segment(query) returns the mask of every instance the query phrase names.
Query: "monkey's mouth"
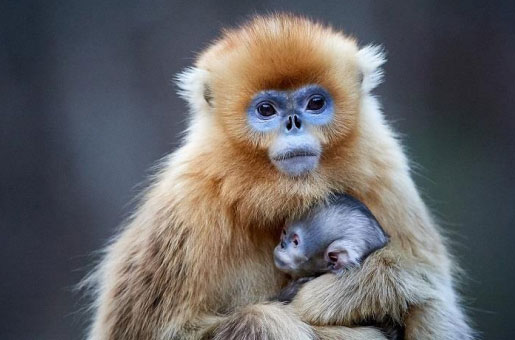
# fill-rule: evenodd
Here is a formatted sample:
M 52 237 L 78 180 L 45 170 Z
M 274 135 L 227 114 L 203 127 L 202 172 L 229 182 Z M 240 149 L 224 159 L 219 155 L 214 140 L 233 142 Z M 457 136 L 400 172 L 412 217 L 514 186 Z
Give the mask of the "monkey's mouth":
M 287 273 L 293 272 L 295 268 L 292 268 L 292 260 L 290 259 L 282 253 L 278 245 L 274 250 L 274 262 L 276 267 L 280 270 Z
M 282 172 L 291 176 L 298 176 L 303 175 L 310 172 L 316 168 L 318 164 L 320 153 L 313 150 L 309 148 L 303 149 L 297 149 L 291 150 L 273 155 L 271 158 L 272 163 Z
M 292 150 L 294 151 L 289 151 L 280 155 L 278 155 L 272 158 L 273 161 L 282 162 L 280 161 L 285 161 L 300 157 L 318 157 L 318 154 L 314 152 L 307 150 Z

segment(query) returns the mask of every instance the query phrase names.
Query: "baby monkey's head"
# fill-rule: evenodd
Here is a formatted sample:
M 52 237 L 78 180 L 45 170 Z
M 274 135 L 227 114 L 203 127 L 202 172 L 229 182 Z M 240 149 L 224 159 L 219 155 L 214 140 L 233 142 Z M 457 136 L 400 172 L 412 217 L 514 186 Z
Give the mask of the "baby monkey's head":
M 308 276 L 316 274 L 320 274 L 331 270 L 330 262 L 325 257 L 322 250 L 321 240 L 315 240 L 311 239 L 307 232 L 311 225 L 313 218 L 309 217 L 305 220 L 297 220 L 287 224 L 282 231 L 280 242 L 274 250 L 274 257 L 275 265 L 281 270 L 293 276 Z
M 357 265 L 367 256 L 374 251 L 385 246 L 388 241 L 388 237 L 376 219 L 367 207 L 363 203 L 348 195 L 336 195 L 327 203 L 314 208 L 308 215 L 296 220 L 287 223 L 282 232 L 280 242 L 274 251 L 274 258 L 276 266 L 281 270 L 295 277 L 312 276 L 330 272 L 338 272 L 346 268 Z

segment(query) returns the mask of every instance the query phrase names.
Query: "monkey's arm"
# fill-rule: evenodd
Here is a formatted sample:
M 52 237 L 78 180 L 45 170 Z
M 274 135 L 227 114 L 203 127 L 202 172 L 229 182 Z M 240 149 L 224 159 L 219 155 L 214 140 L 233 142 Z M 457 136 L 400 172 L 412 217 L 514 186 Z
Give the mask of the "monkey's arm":
M 332 274 L 324 275 L 304 285 L 291 304 L 303 321 L 313 325 L 342 324 L 352 324 L 364 320 L 374 320 L 379 321 L 390 317 L 394 322 L 405 326 L 405 339 L 471 339 L 472 335 L 457 304 L 449 276 L 423 264 L 401 258 L 395 251 L 388 247 L 371 255 L 363 264 L 362 268 L 353 268 L 340 277 Z
M 372 327 L 359 327 L 353 328 L 333 326 L 322 326 L 312 327 L 300 320 L 293 309 L 286 305 L 277 302 L 273 303 L 259 304 L 246 307 L 229 317 L 223 322 L 221 322 L 212 337 L 213 340 L 239 340 L 243 339 L 254 340 L 330 340 L 336 339 L 353 340 L 386 340 L 385 336 L 379 329 Z

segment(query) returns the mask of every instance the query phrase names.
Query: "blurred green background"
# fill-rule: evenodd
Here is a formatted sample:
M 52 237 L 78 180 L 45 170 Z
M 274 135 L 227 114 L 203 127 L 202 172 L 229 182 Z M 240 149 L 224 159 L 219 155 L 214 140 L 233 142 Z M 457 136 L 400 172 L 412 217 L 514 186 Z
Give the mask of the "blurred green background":
M 0 339 L 80 339 L 85 331 L 84 301 L 71 289 L 85 274 L 96 257 L 92 253 L 102 247 L 131 209 L 130 203 L 153 163 L 176 147 L 179 133 L 185 126 L 185 104 L 176 96 L 172 76 L 193 62 L 194 55 L 216 37 L 221 27 L 242 22 L 248 15 L 276 10 L 287 10 L 323 20 L 357 37 L 363 43 L 382 43 L 388 53 L 385 83 L 377 91 L 389 120 L 401 134 L 414 167 L 417 184 L 452 242 L 451 250 L 467 273 L 460 285 L 473 320 L 485 339 L 514 339 L 513 303 L 515 212 L 512 196 L 515 192 L 515 102 L 515 6 L 513 1 L 482 2 L 390 1 L 200 1 L 5 1 L 0 2 L 0 233 L 1 276 L 0 285 Z

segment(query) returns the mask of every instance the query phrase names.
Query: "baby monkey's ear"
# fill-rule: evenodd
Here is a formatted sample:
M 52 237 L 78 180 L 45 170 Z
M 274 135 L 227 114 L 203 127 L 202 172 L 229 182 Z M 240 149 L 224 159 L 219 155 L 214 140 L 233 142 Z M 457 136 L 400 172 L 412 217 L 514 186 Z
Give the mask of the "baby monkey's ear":
M 360 265 L 359 264 L 360 257 L 358 253 L 350 243 L 343 240 L 336 240 L 329 245 L 325 253 L 325 259 L 329 264 L 331 270 L 336 271 L 340 271 L 347 268 Z

